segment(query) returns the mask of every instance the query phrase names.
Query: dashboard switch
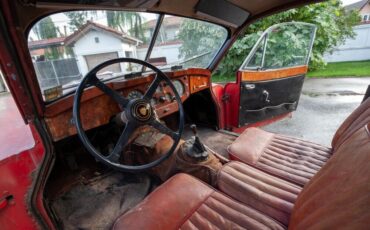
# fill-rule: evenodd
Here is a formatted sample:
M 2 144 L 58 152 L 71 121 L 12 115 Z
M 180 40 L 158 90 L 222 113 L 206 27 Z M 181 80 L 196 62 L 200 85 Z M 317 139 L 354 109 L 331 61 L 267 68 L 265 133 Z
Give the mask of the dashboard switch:
M 166 97 L 164 96 L 160 96 L 159 98 L 159 102 L 164 103 L 166 101 Z

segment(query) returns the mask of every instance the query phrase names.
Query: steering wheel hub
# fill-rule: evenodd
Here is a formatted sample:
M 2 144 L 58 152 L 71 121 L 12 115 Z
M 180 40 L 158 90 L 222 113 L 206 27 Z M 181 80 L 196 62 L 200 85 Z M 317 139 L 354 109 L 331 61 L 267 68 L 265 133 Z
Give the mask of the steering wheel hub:
M 153 114 L 153 110 L 149 102 L 146 101 L 141 99 L 137 99 L 139 100 L 134 101 L 131 107 L 131 115 L 137 120 L 141 122 L 146 122 L 150 120 L 151 120 Z

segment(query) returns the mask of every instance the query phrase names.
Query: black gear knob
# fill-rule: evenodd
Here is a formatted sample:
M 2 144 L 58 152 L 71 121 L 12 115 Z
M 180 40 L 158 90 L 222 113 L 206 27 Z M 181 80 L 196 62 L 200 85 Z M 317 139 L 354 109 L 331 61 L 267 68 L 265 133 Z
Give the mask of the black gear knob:
M 195 136 L 197 136 L 197 126 L 195 124 L 191 124 L 193 125 L 190 125 L 190 129 L 191 128 L 194 135 Z

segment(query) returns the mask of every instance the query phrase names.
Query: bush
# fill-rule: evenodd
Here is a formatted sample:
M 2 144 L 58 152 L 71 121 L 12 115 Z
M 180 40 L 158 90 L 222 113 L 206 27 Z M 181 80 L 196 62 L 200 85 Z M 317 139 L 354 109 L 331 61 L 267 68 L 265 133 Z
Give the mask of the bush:
M 309 67 L 311 70 L 323 68 L 326 64 L 323 58 L 324 53 L 328 52 L 332 52 L 333 48 L 341 44 L 343 44 L 346 39 L 354 37 L 353 26 L 359 23 L 360 19 L 358 12 L 354 11 L 346 12 L 344 8 L 339 0 L 333 0 L 325 2 L 314 4 L 280 13 L 262 19 L 250 25 L 242 36 L 236 41 L 220 64 L 218 71 L 221 75 L 234 75 L 236 70 L 238 69 L 248 54 L 255 42 L 257 36 L 269 27 L 275 24 L 285 22 L 298 21 L 310 23 L 314 24 L 318 27 L 313 47 L 313 51 Z

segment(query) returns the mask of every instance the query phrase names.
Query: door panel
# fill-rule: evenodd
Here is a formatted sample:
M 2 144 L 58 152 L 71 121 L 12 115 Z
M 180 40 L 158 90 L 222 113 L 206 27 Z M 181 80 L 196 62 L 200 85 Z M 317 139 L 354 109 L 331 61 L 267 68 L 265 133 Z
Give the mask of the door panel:
M 308 69 L 308 63 L 316 31 L 316 26 L 307 23 L 295 22 L 276 24 L 269 28 L 263 33 L 254 46 L 237 73 L 237 82 L 225 86 L 226 102 L 225 108 L 226 127 L 235 131 L 237 130 L 241 131 L 248 126 L 256 126 L 270 123 L 287 116 L 297 108 L 305 76 Z M 228 93 L 233 85 L 238 86 L 239 93 L 232 95 Z
M 242 82 L 241 84 L 240 105 L 241 107 L 239 111 L 239 127 L 260 121 L 261 121 L 261 118 L 266 119 L 270 119 L 279 115 L 293 111 L 297 108 L 298 103 L 304 79 L 304 75 L 300 75 L 282 79 L 251 82 Z

